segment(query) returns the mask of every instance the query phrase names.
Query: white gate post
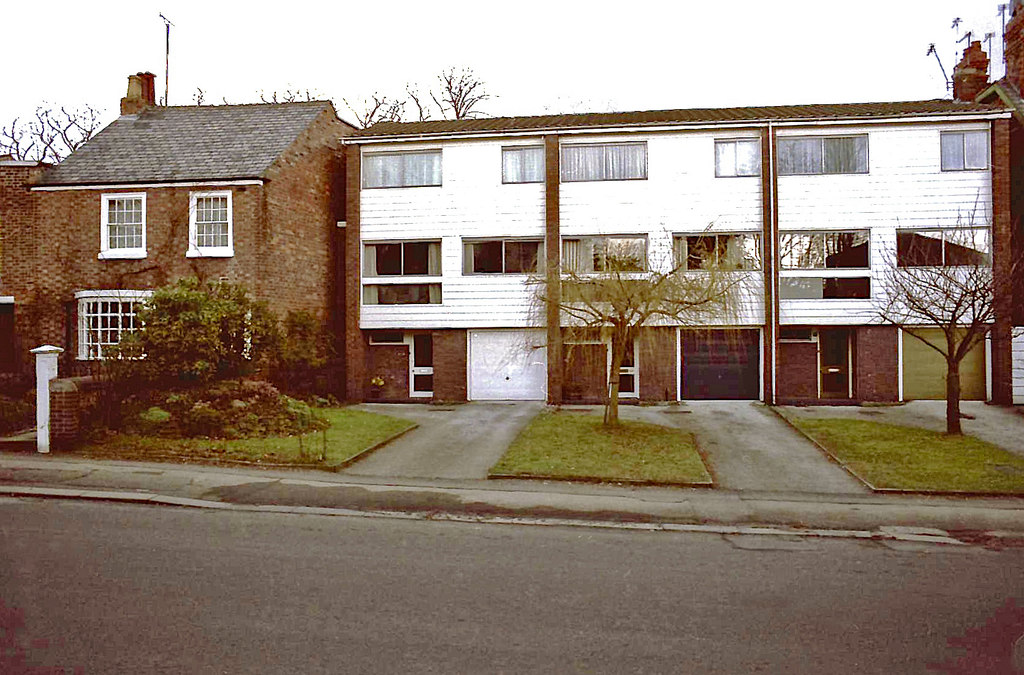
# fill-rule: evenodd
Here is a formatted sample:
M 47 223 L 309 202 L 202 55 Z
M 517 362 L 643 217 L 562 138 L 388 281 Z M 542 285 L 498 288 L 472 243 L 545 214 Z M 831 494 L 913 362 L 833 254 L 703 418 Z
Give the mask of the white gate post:
M 37 452 L 42 453 L 49 453 L 50 449 L 50 381 L 57 377 L 58 369 L 58 356 L 65 351 L 61 348 L 51 345 L 44 345 L 30 351 L 36 356 L 36 414 L 37 436 Z

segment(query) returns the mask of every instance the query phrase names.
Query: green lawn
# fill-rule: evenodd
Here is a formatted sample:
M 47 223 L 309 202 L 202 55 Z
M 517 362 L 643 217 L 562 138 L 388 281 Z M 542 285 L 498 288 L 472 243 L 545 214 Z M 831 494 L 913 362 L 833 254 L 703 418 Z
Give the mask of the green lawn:
M 76 447 L 72 452 L 86 456 L 135 460 L 216 462 L 221 461 L 243 461 L 267 464 L 317 464 L 328 469 L 339 465 L 365 449 L 413 426 L 411 422 L 389 416 L 345 408 L 320 409 L 332 425 L 324 432 L 315 432 L 299 436 L 233 440 L 179 439 L 110 433 L 93 442 Z
M 622 421 L 618 427 L 603 429 L 601 418 L 592 414 L 569 412 L 543 412 L 519 435 L 502 458 L 490 471 L 491 476 L 542 477 L 682 484 L 711 484 L 711 478 L 697 451 L 691 434 L 674 429 L 641 422 Z
M 970 436 L 953 437 L 927 430 L 862 420 L 826 418 L 814 419 L 794 415 L 790 417 L 792 423 L 825 448 L 858 476 L 875 488 L 919 491 L 989 493 L 1024 493 L 1024 458 Z

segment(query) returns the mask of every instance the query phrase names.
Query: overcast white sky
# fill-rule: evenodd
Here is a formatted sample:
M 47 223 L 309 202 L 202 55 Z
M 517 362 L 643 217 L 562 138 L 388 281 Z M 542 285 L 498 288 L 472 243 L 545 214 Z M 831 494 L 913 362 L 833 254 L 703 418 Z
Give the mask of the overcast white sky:
M 524 0 L 503 3 L 439 1 L 375 0 L 360 2 L 220 2 L 208 1 L 16 2 L 5 5 L 0 63 L 4 63 L 0 123 L 30 112 L 42 101 L 74 105 L 88 103 L 105 111 L 108 122 L 115 117 L 130 73 L 149 70 L 157 74 L 158 97 L 164 91 L 164 27 L 159 12 L 171 18 L 170 104 L 191 104 L 197 87 L 204 89 L 207 103 L 259 101 L 259 91 L 307 88 L 334 101 L 342 117 L 351 118 L 341 98 L 358 99 L 376 91 L 399 94 L 407 82 L 430 84 L 447 65 L 472 66 L 494 98 L 481 107 L 490 115 L 542 114 L 549 111 L 626 110 L 834 102 L 907 100 L 948 97 L 938 65 L 925 51 L 934 42 L 949 75 L 964 46 L 953 43 L 967 29 L 975 30 L 976 40 L 993 31 L 995 77 L 1002 76 L 1001 27 L 997 0 L 755 0 L 647 2 Z M 965 20 L 957 32 L 950 28 L 955 17 Z

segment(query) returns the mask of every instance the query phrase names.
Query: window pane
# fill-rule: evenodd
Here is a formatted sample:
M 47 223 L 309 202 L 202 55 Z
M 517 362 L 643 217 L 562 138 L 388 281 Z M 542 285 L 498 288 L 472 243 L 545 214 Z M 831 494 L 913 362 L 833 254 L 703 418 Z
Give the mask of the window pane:
M 824 241 L 822 235 L 818 233 L 782 233 L 780 237 L 780 256 L 781 264 L 784 269 L 817 269 L 824 268 L 825 264 Z
M 502 241 L 488 241 L 486 242 L 477 242 L 472 244 L 473 250 L 473 267 L 472 269 L 474 273 L 498 273 L 502 272 Z
M 645 271 L 646 240 L 641 238 L 608 238 L 594 239 L 593 244 L 593 271 L 618 271 L 622 272 Z
M 986 266 L 990 264 L 989 249 L 989 233 L 987 229 L 976 229 L 967 228 L 958 230 L 946 230 L 945 235 L 945 265 L 977 265 Z
M 820 138 L 792 138 L 778 140 L 779 165 L 779 175 L 813 174 L 822 173 L 822 144 Z
M 378 275 L 402 275 L 402 244 L 398 243 L 391 244 L 378 244 L 373 246 L 376 254 L 376 268 L 375 273 Z
M 414 367 L 433 367 L 433 346 L 431 334 L 415 334 L 413 337 Z
M 404 153 L 377 153 L 364 155 L 362 163 L 363 182 L 365 188 L 414 186 L 430 186 L 441 185 L 441 150 Z
M 429 242 L 404 242 L 403 265 L 402 273 L 406 275 L 425 275 L 429 273 Z
M 620 144 L 568 145 L 561 148 L 561 179 L 566 182 L 581 181 L 639 179 L 647 179 L 647 170 L 646 143 L 624 143 Z
M 825 268 L 865 268 L 869 266 L 869 238 L 867 232 L 823 232 L 825 251 Z
M 734 269 L 755 270 L 760 268 L 760 261 L 758 241 L 758 236 L 753 234 L 733 234 L 729 235 L 718 235 L 719 243 L 719 262 L 727 268 Z
M 971 132 L 964 134 L 964 168 L 969 169 L 983 169 L 988 168 L 988 153 L 989 149 L 988 136 L 987 132 Z
M 864 173 L 868 171 L 867 160 L 867 136 L 858 136 L 856 137 L 837 137 L 824 139 L 824 173 L 829 174 L 856 173 Z
M 822 298 L 826 299 L 870 299 L 870 280 L 866 277 L 859 277 L 857 278 L 830 278 L 824 279 L 823 292 Z
M 716 176 L 728 177 L 737 175 L 736 148 L 736 143 L 732 142 L 715 142 L 716 166 Z
M 941 145 L 941 166 L 942 170 L 960 170 L 964 169 L 964 138 L 962 133 L 942 133 L 940 137 Z
M 715 236 L 692 236 L 686 237 L 686 249 L 687 253 L 686 264 L 686 269 L 690 270 L 707 269 L 715 265 Z
M 756 141 L 751 140 L 749 141 L 739 141 L 735 143 L 736 155 L 736 175 L 743 176 L 755 176 L 759 173 L 760 165 L 760 144 Z
M 799 299 L 821 299 L 823 291 L 823 279 L 819 278 L 790 278 L 782 277 L 780 281 L 779 291 L 780 299 L 786 300 Z
M 507 241 L 505 245 L 505 272 L 513 274 L 537 273 L 537 266 L 540 242 L 514 241 Z
M 903 267 L 912 266 L 937 266 L 942 265 L 943 254 L 942 249 L 942 231 L 933 231 L 918 230 L 897 232 L 897 266 Z
M 440 304 L 439 284 L 390 284 L 388 285 L 371 286 L 363 287 L 376 289 L 376 302 L 373 302 L 372 294 L 364 294 L 364 303 L 369 304 L 394 305 L 401 304 Z M 433 290 L 435 286 L 437 290 Z
M 502 150 L 503 183 L 544 182 L 544 147 L 540 147 L 512 148 L 506 148 Z

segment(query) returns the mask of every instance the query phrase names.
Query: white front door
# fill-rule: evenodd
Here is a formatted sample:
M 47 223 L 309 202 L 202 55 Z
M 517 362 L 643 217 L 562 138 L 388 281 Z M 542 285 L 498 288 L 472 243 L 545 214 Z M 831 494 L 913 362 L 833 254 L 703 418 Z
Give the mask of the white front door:
M 433 354 L 432 335 L 428 333 L 413 333 L 410 354 L 410 396 L 428 398 L 433 396 Z
M 529 329 L 525 330 L 474 330 L 469 332 L 469 400 L 545 400 L 547 379 L 546 338 L 543 330 Z

